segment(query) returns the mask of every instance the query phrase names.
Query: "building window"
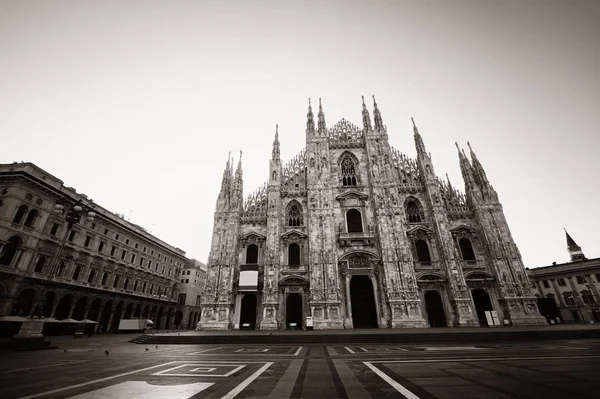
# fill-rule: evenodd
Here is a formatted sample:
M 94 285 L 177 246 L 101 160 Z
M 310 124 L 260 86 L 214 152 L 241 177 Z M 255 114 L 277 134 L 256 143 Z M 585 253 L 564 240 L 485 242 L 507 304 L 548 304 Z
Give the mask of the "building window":
M 125 242 L 127 246 L 129 243 L 129 239 L 126 239 L 126 242 Z
M 584 303 L 589 305 L 593 305 L 596 303 L 595 299 L 593 295 L 590 291 L 586 290 L 581 292 L 582 298 Z
M 295 202 L 294 202 L 289 206 L 288 213 L 288 226 L 292 226 L 293 227 L 298 226 L 302 226 L 303 222 L 302 217 L 302 210 L 299 204 Z
M 142 266 L 143 266 L 144 260 L 144 258 L 140 258 L 139 265 Z
M 297 243 L 293 243 L 289 245 L 288 250 L 288 265 L 292 266 L 296 266 L 300 265 L 300 247 Z
M 246 264 L 257 264 L 258 262 L 258 246 L 254 244 L 252 244 L 247 247 L 246 254 Z
M 90 272 L 89 276 L 88 277 L 88 283 L 93 283 L 96 271 L 93 268 Z
M 405 211 L 406 211 L 407 219 L 409 223 L 418 223 L 423 222 L 424 218 L 423 210 L 418 201 L 411 199 L 406 202 Z
M 22 245 L 23 241 L 20 237 L 16 236 L 12 236 L 2 248 L 0 252 L 0 264 L 3 265 L 10 266 L 18 250 Z
M 24 224 L 25 227 L 33 227 L 33 225 L 39 213 L 38 212 L 36 209 L 32 209 L 28 214 Z
M 585 280 L 584 276 L 576 276 L 576 280 L 578 284 L 585 284 L 586 281 Z
M 138 249 L 139 244 L 137 243 L 135 243 L 135 247 L 134 245 L 135 249 Z
M 115 245 L 114 247 L 113 245 L 110 252 L 110 256 L 114 256 L 116 249 Z
M 129 282 L 129 278 L 125 278 L 124 284 L 123 285 L 123 289 L 127 290 L 128 288 Z
M 42 255 L 42 256 L 39 257 L 35 265 L 34 272 L 38 273 L 42 273 L 43 271 L 43 269 L 47 261 L 47 257 Z
M 61 226 L 57 223 L 53 223 L 53 224 L 50 231 L 50 235 L 55 236 L 56 236 L 58 229 Z
M 94 230 L 95 230 L 96 226 L 96 224 L 94 223 L 91 224 L 91 229 Z
M 146 252 L 147 248 L 148 247 L 144 247 L 143 250 L 144 254 Z
M 422 239 L 419 239 L 415 241 L 415 247 L 418 261 L 422 263 L 430 263 L 431 259 L 429 250 L 428 245 L 426 241 Z
M 129 262 L 133 263 L 135 260 L 136 255 L 134 254 L 132 254 L 131 257 L 131 261 Z
M 58 267 L 56 274 L 56 276 L 61 277 L 63 273 L 65 268 L 65 263 L 64 261 L 60 261 Z
M 124 260 L 126 256 L 127 252 L 126 250 L 122 250 L 121 259 L 122 260 Z
M 563 294 L 565 302 L 567 305 L 572 306 L 576 305 L 576 302 L 572 292 L 567 292 Z
M 362 219 L 361 212 L 356 209 L 349 209 L 346 214 L 347 228 L 348 233 L 359 233 L 363 232 Z
M 459 245 L 461 252 L 463 260 L 468 261 L 472 261 L 476 260 L 474 251 L 470 240 L 466 238 L 461 238 L 459 241 Z
M 189 283 L 189 279 L 185 279 L 185 283 L 188 284 Z
M 185 305 L 186 299 L 186 294 L 179 294 L 178 301 L 178 305 L 182 306 Z
M 148 269 L 150 269 L 152 264 L 152 262 L 150 259 L 148 262 Z
M 68 240 L 69 242 L 73 242 L 75 238 L 76 235 L 76 231 L 72 230 L 71 231 L 69 235 Z
M 84 247 L 87 247 L 85 248 L 89 247 L 90 241 L 91 241 L 91 237 L 89 236 L 87 236 L 84 243 Z
M 542 281 L 544 288 L 550 288 L 550 285 L 548 281 L 547 280 L 543 280 L 545 281 Z
M 104 242 L 100 242 L 98 246 L 98 252 L 102 252 L 104 246 Z
M 106 271 L 103 275 L 101 282 L 102 287 L 103 286 L 106 286 L 109 275 Z
M 115 240 L 119 240 L 120 236 L 121 235 L 117 234 L 115 236 Z
M 142 293 L 145 293 L 147 285 L 146 281 L 145 283 L 144 281 L 142 288 Z
M 118 285 L 119 281 L 119 277 L 120 276 L 116 275 L 113 282 L 113 288 L 116 288 Z
M 74 271 L 72 279 L 76 281 L 79 277 L 81 272 L 81 266 L 77 266 Z
M 108 235 L 109 231 L 108 229 L 104 229 L 104 235 Z
M 556 279 L 557 284 L 562 287 L 566 286 L 566 283 L 564 279 L 563 278 L 560 278 Z
M 341 163 L 342 185 L 345 186 L 356 186 L 357 184 L 356 172 L 355 163 L 351 156 L 347 155 L 342 158 Z
M 152 257 L 154 254 L 154 250 L 152 250 L 151 253 Z
M 25 205 L 21 205 L 17 210 L 17 211 L 13 219 L 13 223 L 18 224 L 20 224 L 23 218 L 27 212 L 28 211 L 28 207 Z
M 134 281 L 133 290 L 134 291 L 136 291 L 139 283 L 136 279 L 136 281 Z

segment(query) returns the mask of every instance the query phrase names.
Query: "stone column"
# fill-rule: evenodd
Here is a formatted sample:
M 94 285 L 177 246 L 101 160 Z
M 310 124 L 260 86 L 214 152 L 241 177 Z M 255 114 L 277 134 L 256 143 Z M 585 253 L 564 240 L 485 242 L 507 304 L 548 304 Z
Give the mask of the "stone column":
M 376 313 L 377 317 L 378 327 L 381 328 L 386 327 L 382 325 L 381 316 L 380 306 L 379 301 L 379 297 L 377 281 L 373 273 L 370 273 L 369 276 L 370 279 L 373 287 L 375 303 L 376 307 Z
M 55 315 L 56 310 L 59 304 L 59 301 L 57 300 L 55 300 L 53 304 L 51 312 L 49 317 L 54 317 Z
M 350 286 L 350 281 L 351 277 L 352 276 L 345 272 L 344 276 L 346 293 L 345 292 L 346 298 L 347 316 L 345 322 L 345 327 L 348 328 L 353 328 L 352 311 L 351 303 Z
M 72 305 L 67 316 L 67 319 L 71 318 L 73 314 L 73 312 L 76 306 L 76 304 L 74 305 Z

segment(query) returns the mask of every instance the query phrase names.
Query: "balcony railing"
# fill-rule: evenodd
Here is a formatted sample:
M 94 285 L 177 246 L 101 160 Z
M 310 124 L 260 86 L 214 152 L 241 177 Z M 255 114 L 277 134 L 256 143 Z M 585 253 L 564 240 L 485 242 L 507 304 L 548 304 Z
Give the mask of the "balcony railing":
M 339 232 L 338 235 L 338 241 L 341 246 L 353 246 L 357 245 L 370 246 L 375 246 L 375 234 L 372 232 L 350 232 L 352 233 L 344 232 Z

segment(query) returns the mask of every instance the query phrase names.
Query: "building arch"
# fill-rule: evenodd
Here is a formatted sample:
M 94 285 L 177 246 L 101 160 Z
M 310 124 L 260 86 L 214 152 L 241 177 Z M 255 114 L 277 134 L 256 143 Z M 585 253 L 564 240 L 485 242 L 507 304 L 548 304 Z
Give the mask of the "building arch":
M 73 273 L 72 278 L 74 281 L 78 280 L 80 276 L 83 269 L 84 268 L 80 265 L 77 265 Z
M 364 232 L 363 228 L 362 215 L 361 211 L 355 208 L 352 208 L 347 210 L 346 214 L 346 218 L 347 228 L 348 233 L 360 233 Z
M 295 243 L 291 243 L 288 247 L 288 265 L 293 266 L 299 266 L 301 262 L 301 250 L 299 244 Z
M 288 226 L 294 227 L 303 226 L 303 209 L 301 204 L 297 200 L 293 200 L 286 206 L 286 222 Z
M 12 222 L 16 224 L 20 224 L 23 220 L 23 219 L 28 212 L 29 208 L 25 205 L 23 204 L 18 207 Z
M 24 242 L 23 238 L 18 235 L 14 235 L 9 238 L 6 243 L 2 248 L 0 252 L 0 265 L 10 266 L 15 262 L 15 258 L 22 246 Z
M 34 308 L 35 300 L 37 298 L 38 294 L 37 290 L 32 287 L 26 287 L 21 290 L 17 296 L 15 304 L 11 313 L 14 316 L 28 317 L 32 312 Z
M 254 244 L 251 244 L 247 246 L 246 251 L 246 264 L 257 264 L 258 262 L 258 245 Z
M 463 237 L 464 238 L 460 238 L 458 243 L 463 260 L 468 261 L 472 261 L 476 260 L 476 258 L 472 243 L 470 239 Z
M 422 223 L 425 219 L 423 209 L 421 203 L 418 199 L 413 196 L 409 196 L 404 203 L 404 207 L 406 214 L 406 218 L 409 223 Z
M 34 272 L 39 273 L 43 273 L 45 267 L 48 259 L 45 255 L 40 255 L 37 260 L 34 267 Z
M 414 244 L 418 262 L 426 263 L 430 263 L 431 261 L 431 256 L 429 248 L 427 241 L 421 238 L 414 240 Z
M 33 228 L 36 220 L 39 214 L 38 210 L 36 209 L 31 209 L 28 213 L 24 223 L 23 226 Z
M 69 318 L 71 314 L 71 310 L 74 300 L 74 295 L 70 293 L 65 293 L 59 301 L 55 311 L 55 318 L 59 319 L 65 319 Z
M 359 160 L 354 154 L 349 151 L 344 151 L 340 156 L 338 160 L 338 164 L 340 169 L 341 182 L 343 186 L 356 186 L 360 183 L 359 174 Z

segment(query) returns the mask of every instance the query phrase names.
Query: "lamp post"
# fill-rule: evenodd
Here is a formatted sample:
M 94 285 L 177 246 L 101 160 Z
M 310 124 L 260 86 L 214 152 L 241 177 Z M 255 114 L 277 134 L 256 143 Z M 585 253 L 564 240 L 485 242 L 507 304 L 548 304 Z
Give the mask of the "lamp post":
M 43 288 L 42 293 L 37 302 L 37 306 L 28 319 L 23 322 L 19 332 L 13 339 L 18 346 L 22 348 L 35 349 L 41 349 L 49 347 L 50 341 L 43 341 L 43 336 L 42 332 L 44 323 L 44 312 L 45 298 L 48 287 L 54 276 L 59 263 L 61 255 L 67 239 L 71 233 L 73 226 L 79 223 L 85 213 L 85 221 L 93 221 L 96 215 L 92 207 L 85 205 L 81 199 L 77 202 L 69 205 L 67 210 L 63 204 L 57 203 L 51 211 L 56 214 L 65 214 L 65 219 L 67 223 L 67 228 L 54 259 L 52 266 L 47 278 L 42 282 Z

